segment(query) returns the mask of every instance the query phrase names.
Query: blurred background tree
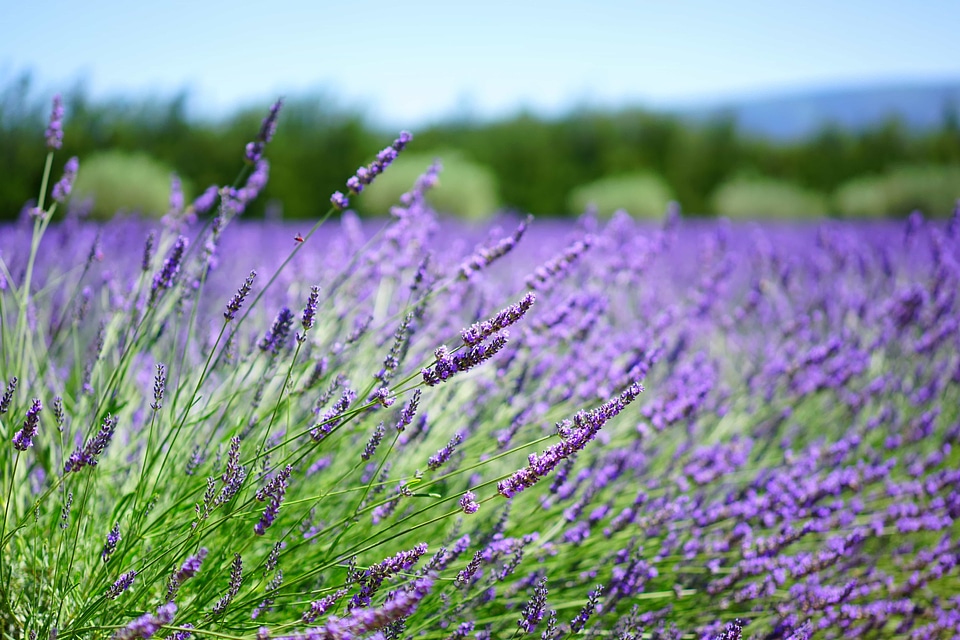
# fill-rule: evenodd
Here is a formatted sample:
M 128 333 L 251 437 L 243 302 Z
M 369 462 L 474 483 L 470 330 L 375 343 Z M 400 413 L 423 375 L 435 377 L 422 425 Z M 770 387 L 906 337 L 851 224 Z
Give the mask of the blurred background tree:
M 408 155 L 354 203 L 362 215 L 382 215 L 436 155 L 446 166 L 433 202 L 441 211 L 473 219 L 491 214 L 500 207 L 542 215 L 577 216 L 590 203 L 606 214 L 620 207 L 637 216 L 660 216 L 667 200 L 676 199 L 690 215 L 725 215 L 733 217 L 901 216 L 918 207 L 930 215 L 947 215 L 960 195 L 960 122 L 956 107 L 945 109 L 940 127 L 913 131 L 894 118 L 857 131 L 827 124 L 816 134 L 797 139 L 771 139 L 740 130 L 732 114 L 719 113 L 705 119 L 634 109 L 607 111 L 581 108 L 551 119 L 525 112 L 491 121 L 452 119 L 418 129 Z M 81 158 L 77 197 L 95 195 L 94 211 L 153 209 L 133 196 L 157 202 L 161 174 L 168 189 L 170 172 L 176 172 L 195 196 L 209 185 L 229 182 L 236 173 L 243 146 L 257 130 L 267 105 L 244 109 L 216 121 L 187 117 L 187 94 L 164 98 L 92 101 L 80 85 L 65 93 L 67 134 L 60 164 L 73 154 Z M 244 215 L 263 216 L 267 202 L 289 219 L 317 217 L 327 209 L 329 195 L 370 158 L 370 150 L 387 145 L 397 132 L 378 130 L 359 110 L 340 107 L 330 95 L 304 95 L 286 100 L 277 134 L 267 152 L 272 174 L 264 195 Z M 31 79 L 23 75 L 0 90 L 0 219 L 14 219 L 35 193 L 42 171 L 48 102 L 33 96 Z

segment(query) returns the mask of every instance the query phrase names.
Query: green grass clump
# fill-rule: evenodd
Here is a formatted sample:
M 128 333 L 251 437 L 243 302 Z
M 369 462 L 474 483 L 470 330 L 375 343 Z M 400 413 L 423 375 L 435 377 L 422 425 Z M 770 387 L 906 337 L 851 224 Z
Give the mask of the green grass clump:
M 600 216 L 609 216 L 618 210 L 624 210 L 636 217 L 643 218 L 658 218 L 662 217 L 670 201 L 674 199 L 674 194 L 664 179 L 654 173 L 637 173 L 604 178 L 576 188 L 571 193 L 568 199 L 568 205 L 571 210 L 582 211 L 591 206 L 595 207 Z
M 844 217 L 859 218 L 900 217 L 918 209 L 931 217 L 946 217 L 953 209 L 960 196 L 960 165 L 939 166 L 933 165 L 907 165 L 892 169 L 881 175 L 859 177 L 846 182 L 838 188 L 833 197 L 835 207 Z
M 738 176 L 722 184 L 714 193 L 712 197 L 713 213 L 735 219 L 801 219 L 821 217 L 827 213 L 826 200 L 823 195 L 790 182 L 766 177 Z
M 100 219 L 108 219 L 118 212 L 127 212 L 155 216 L 163 215 L 167 211 L 172 169 L 159 161 L 144 153 L 131 153 L 115 150 L 95 154 L 84 161 L 78 175 L 72 198 L 74 202 L 82 202 L 88 199 L 92 200 L 91 216 Z

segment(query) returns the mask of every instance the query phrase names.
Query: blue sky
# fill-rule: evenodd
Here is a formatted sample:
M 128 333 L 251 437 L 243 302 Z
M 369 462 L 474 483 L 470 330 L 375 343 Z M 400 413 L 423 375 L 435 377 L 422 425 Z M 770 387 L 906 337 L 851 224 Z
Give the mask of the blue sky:
M 718 99 L 814 88 L 960 78 L 960 3 L 943 1 L 916 3 L 871 0 L 790 2 L 719 0 L 552 2 L 413 2 L 362 0 L 338 3 L 298 1 L 262 3 L 184 1 L 141 3 L 115 0 L 18 2 L 0 1 L 0 82 L 30 70 L 42 92 L 70 86 L 82 78 L 93 95 L 168 95 L 187 88 L 194 113 L 215 115 L 282 95 L 322 92 L 342 106 L 356 106 L 381 123 L 406 126 L 457 113 L 490 118 L 522 107 L 553 114 L 573 105 L 689 105 Z

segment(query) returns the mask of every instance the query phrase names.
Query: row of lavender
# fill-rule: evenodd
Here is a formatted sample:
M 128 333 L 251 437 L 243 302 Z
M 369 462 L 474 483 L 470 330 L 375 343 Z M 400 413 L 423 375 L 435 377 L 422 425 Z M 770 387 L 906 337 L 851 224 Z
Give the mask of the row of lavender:
M 56 225 L 41 196 L 32 218 L 0 231 L 0 371 L 5 385 L 0 404 L 0 509 L 0 633 L 14 637 L 422 638 L 562 637 L 666 638 L 951 637 L 960 632 L 959 455 L 952 449 L 960 435 L 959 214 L 944 228 L 914 215 L 905 226 L 750 227 L 686 222 L 671 210 L 663 227 L 639 226 L 623 214 L 603 224 L 587 214 L 575 226 L 507 219 L 491 230 L 440 223 L 424 199 L 440 167 L 423 176 L 383 223 L 361 223 L 344 208 L 411 140 L 402 135 L 331 199 L 340 221 L 303 229 L 234 220 L 269 177 L 265 153 L 280 105 L 246 150 L 247 168 L 234 188 L 212 188 L 188 206 L 173 183 L 170 215 L 158 226 L 129 219 L 98 227 L 68 216 Z M 72 160 L 51 195 L 62 206 L 78 163 Z M 47 140 L 53 150 L 63 129 L 51 127 Z

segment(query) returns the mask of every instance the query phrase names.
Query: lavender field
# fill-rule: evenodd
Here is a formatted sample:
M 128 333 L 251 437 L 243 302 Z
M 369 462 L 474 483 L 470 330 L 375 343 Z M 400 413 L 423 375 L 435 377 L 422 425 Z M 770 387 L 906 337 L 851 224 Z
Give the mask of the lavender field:
M 63 211 L 77 166 L 56 154 L 63 131 L 55 112 L 47 137 L 51 157 L 36 209 L 0 231 L 0 479 L 0 636 L 15 638 L 427 639 L 464 638 L 952 638 L 960 635 L 960 442 L 960 208 L 946 224 L 922 217 L 887 223 L 756 224 L 687 220 L 672 208 L 658 225 L 637 222 L 624 212 L 604 221 L 588 213 L 574 223 L 503 217 L 481 228 L 438 217 L 424 197 L 442 174 L 437 164 L 382 219 L 359 220 L 348 203 L 414 141 L 404 134 L 346 182 L 342 194 L 319 194 L 315 227 L 243 220 L 242 213 L 270 177 L 267 155 L 279 104 L 237 157 L 246 169 L 233 187 L 214 187 L 187 204 L 174 181 L 169 214 L 161 221 L 121 218 L 97 224 Z

